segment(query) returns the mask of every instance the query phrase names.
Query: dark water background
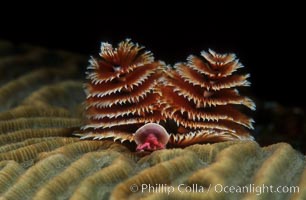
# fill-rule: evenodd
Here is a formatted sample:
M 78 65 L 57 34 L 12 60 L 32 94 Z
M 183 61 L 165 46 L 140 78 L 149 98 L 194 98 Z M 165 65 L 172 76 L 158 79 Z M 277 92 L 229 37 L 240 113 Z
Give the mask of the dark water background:
M 253 11 L 240 8 L 234 9 L 218 7 L 206 13 L 207 7 L 201 12 L 190 13 L 177 10 L 171 12 L 155 10 L 151 12 L 135 8 L 124 12 L 109 9 L 109 7 L 101 7 L 101 10 L 83 10 L 64 9 L 54 10 L 50 7 L 50 11 L 38 9 L 18 11 L 14 13 L 1 13 L 0 38 L 9 40 L 18 43 L 24 42 L 51 48 L 80 52 L 85 55 L 96 55 L 99 51 L 101 41 L 108 41 L 115 44 L 128 37 L 145 46 L 154 53 L 155 57 L 164 61 L 169 64 L 173 64 L 179 61 L 184 61 L 189 54 L 199 54 L 201 50 L 213 49 L 220 52 L 234 52 L 246 67 L 246 71 L 251 72 L 252 91 L 257 97 L 269 100 L 275 100 L 286 105 L 305 106 L 306 98 L 303 94 L 305 82 L 305 75 L 303 71 L 306 67 L 305 60 L 305 35 L 303 14 L 286 7 L 281 9 L 261 8 Z

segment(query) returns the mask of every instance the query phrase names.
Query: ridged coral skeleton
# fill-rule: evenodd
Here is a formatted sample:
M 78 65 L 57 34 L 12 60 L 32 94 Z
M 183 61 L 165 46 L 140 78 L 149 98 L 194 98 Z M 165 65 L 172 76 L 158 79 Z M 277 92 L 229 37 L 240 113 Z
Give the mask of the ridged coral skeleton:
M 53 96 L 44 92 L 48 86 L 60 88 L 54 94 L 64 94 L 71 89 L 71 84 L 66 84 L 65 79 L 57 79 L 55 86 L 53 82 L 28 85 L 27 95 L 21 86 L 25 86 L 15 79 L 26 72 L 36 74 L 33 68 L 23 65 L 28 61 L 20 58 L 25 52 L 19 54 L 20 50 L 9 43 L 4 46 L 0 39 L 0 70 L 5 78 L 0 80 L 0 90 L 6 87 L 6 83 L 19 82 L 16 87 L 20 89 L 11 92 L 18 96 L 18 103 L 5 107 L 11 99 L 0 99 L 3 110 L 0 114 L 1 126 L 7 128 L 0 130 L 0 200 L 39 200 L 70 199 L 74 200 L 143 199 L 159 200 L 198 199 L 218 200 L 222 199 L 249 200 L 261 199 L 265 200 L 278 199 L 285 199 L 298 200 L 306 199 L 306 156 L 295 150 L 287 143 L 280 143 L 262 147 L 253 141 L 234 141 L 211 144 L 192 145 L 185 148 L 166 149 L 148 154 L 136 153 L 124 145 L 106 140 L 82 140 L 72 136 L 73 131 L 80 126 L 80 115 L 74 112 L 74 109 L 67 109 L 66 105 L 80 105 L 85 98 L 80 99 L 78 95 L 83 92 L 83 88 L 75 87 L 79 92 L 71 92 L 71 98 L 62 98 L 62 96 Z M 135 183 L 139 188 L 144 184 L 173 186 L 176 190 L 170 193 L 142 191 L 132 192 L 129 188 Z M 217 193 L 212 190 L 218 184 L 230 186 L 253 186 L 261 190 L 261 194 L 256 190 L 252 192 L 223 192 Z M 179 183 L 189 187 L 194 184 L 205 187 L 205 192 L 181 192 L 177 190 Z M 1 52 L 18 52 L 17 56 L 9 54 L 13 65 L 9 66 L 2 65 L 2 59 L 6 60 Z M 269 186 L 282 186 L 288 192 L 268 192 L 261 185 Z M 35 104 L 23 104 L 26 97 L 31 97 Z M 46 60 L 39 63 L 36 67 L 45 66 L 44 62 L 51 62 Z M 56 52 L 50 51 L 51 55 L 63 57 Z M 207 192 L 206 187 L 211 184 L 212 192 Z M 81 68 L 86 62 L 85 57 L 83 62 L 77 67 Z M 78 59 L 80 55 L 73 55 L 73 60 Z M 9 51 L 3 47 L 9 47 L 15 51 Z M 66 118 L 65 123 L 58 123 Z M 21 67 L 25 72 L 20 72 Z
M 218 54 L 211 50 L 201 52 L 202 58 L 190 55 L 187 63 L 179 63 L 175 65 L 174 69 L 169 69 L 166 78 L 165 84 L 160 85 L 158 89 L 162 97 L 163 114 L 167 119 L 171 119 L 176 122 L 178 126 L 177 133 L 171 134 L 169 143 L 175 146 L 184 146 L 192 144 L 211 141 L 238 140 L 252 139 L 247 129 L 253 129 L 253 120 L 239 111 L 234 105 L 243 105 L 253 110 L 255 109 L 255 105 L 252 100 L 247 97 L 241 96 L 235 87 L 248 86 L 251 84 L 247 81 L 249 74 L 243 75 L 232 75 L 236 70 L 243 67 L 234 54 Z

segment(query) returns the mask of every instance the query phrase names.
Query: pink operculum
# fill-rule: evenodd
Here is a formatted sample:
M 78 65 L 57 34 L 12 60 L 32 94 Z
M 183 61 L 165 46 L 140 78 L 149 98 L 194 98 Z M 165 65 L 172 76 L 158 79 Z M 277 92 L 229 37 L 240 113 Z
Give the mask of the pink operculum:
M 150 132 L 146 138 L 143 143 L 139 144 L 136 149 L 138 151 L 142 151 L 146 150 L 148 151 L 152 151 L 160 149 L 164 149 L 165 147 L 165 145 L 159 142 L 158 139 L 155 134 L 151 133 Z

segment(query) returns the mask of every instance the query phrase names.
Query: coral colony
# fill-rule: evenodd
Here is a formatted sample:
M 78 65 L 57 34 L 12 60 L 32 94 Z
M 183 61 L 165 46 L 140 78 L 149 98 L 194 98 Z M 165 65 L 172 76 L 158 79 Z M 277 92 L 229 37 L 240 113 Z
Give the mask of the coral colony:
M 129 41 L 125 41 L 113 48 L 110 44 L 103 43 L 101 56 L 91 60 L 88 72 L 86 110 L 87 122 L 81 119 L 84 107 L 81 103 L 85 99 L 83 83 L 79 78 L 79 70 L 87 60 L 80 55 L 29 46 L 17 46 L 0 40 L 0 103 L 0 200 L 51 200 L 55 199 L 88 200 L 108 199 L 112 200 L 133 199 L 259 199 L 267 200 L 276 199 L 306 199 L 306 174 L 305 155 L 293 149 L 290 144 L 282 142 L 263 147 L 251 139 L 248 130 L 250 119 L 236 114 L 241 107 L 254 109 L 254 105 L 247 98 L 239 96 L 235 89 L 249 85 L 246 79 L 249 75 L 239 75 L 232 71 L 242 66 L 230 53 L 223 56 L 210 51 L 188 58 L 187 62 L 167 67 L 161 61 L 154 61 L 152 55 Z M 83 124 L 83 130 L 77 130 L 87 141 L 70 135 Z M 267 130 L 272 122 L 262 126 Z M 269 116 L 275 113 L 265 109 Z M 224 140 L 237 140 L 226 142 L 217 143 Z M 123 144 L 112 140 L 125 141 Z M 164 148 L 168 150 L 156 150 Z
M 172 67 L 166 66 L 164 62 L 155 60 L 151 52 L 145 51 L 143 47 L 133 43 L 129 40 L 125 40 L 115 47 L 108 43 L 102 43 L 100 58 L 91 58 L 87 74 L 88 82 L 85 87 L 87 96 L 86 103 L 86 125 L 81 128 L 80 135 L 82 139 L 86 138 L 101 139 L 110 138 L 114 140 L 136 142 L 138 151 L 152 151 L 165 148 L 166 146 L 175 147 L 183 147 L 197 143 L 214 142 L 233 140 L 254 140 L 248 131 L 253 128 L 253 120 L 238 110 L 238 106 L 244 106 L 255 111 L 255 103 L 247 97 L 240 95 L 237 88 L 251 85 L 248 80 L 249 74 L 241 75 L 233 73 L 238 69 L 243 67 L 234 54 L 218 54 L 212 50 L 202 51 L 200 57 L 191 55 L 187 58 L 187 62 L 177 63 Z

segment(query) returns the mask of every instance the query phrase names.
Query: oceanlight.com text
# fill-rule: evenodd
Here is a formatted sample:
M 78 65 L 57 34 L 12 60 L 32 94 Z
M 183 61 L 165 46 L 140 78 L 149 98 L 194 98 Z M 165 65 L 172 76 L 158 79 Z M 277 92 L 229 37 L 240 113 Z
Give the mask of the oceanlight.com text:
M 196 193 L 207 193 L 211 192 L 220 193 L 226 193 L 230 194 L 237 193 L 255 193 L 256 195 L 260 195 L 264 193 L 299 193 L 299 186 L 284 186 L 278 185 L 280 186 L 266 185 L 264 184 L 260 185 L 250 184 L 242 186 L 238 185 L 234 186 L 235 185 L 225 185 L 219 184 L 204 186 L 197 184 L 193 184 L 189 185 L 185 184 L 180 184 L 175 186 L 171 185 L 163 184 L 142 184 L 140 185 L 134 184 L 130 186 L 130 192 L 153 193 L 163 193 L 168 195 L 173 192 Z

